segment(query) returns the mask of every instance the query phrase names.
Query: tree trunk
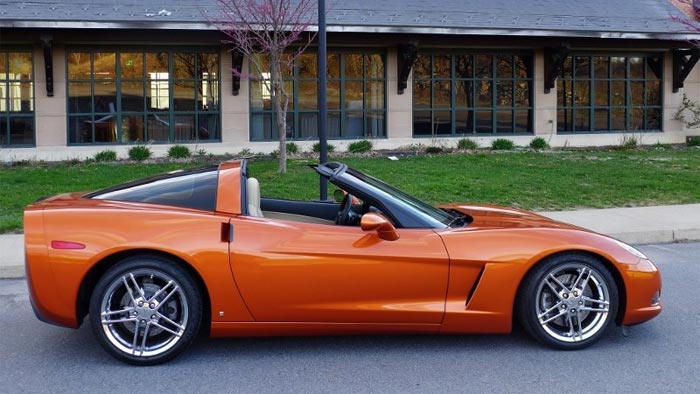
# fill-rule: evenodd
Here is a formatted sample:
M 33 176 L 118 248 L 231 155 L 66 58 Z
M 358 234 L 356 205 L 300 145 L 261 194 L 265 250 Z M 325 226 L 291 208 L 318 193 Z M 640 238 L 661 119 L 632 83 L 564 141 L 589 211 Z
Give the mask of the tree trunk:
M 273 61 L 271 65 L 271 74 L 273 90 L 273 103 L 275 110 L 276 125 L 277 127 L 279 143 L 279 156 L 278 173 L 286 173 L 287 169 L 286 134 L 286 112 L 288 105 L 288 96 L 284 88 L 284 85 L 282 77 L 280 61 Z

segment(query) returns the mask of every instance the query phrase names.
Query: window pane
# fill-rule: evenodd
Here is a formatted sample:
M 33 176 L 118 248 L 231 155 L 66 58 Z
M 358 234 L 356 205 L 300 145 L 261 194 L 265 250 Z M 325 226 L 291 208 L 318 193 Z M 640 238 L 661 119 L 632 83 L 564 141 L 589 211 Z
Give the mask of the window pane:
M 94 53 L 94 79 L 116 79 L 116 53 Z
M 594 113 L 594 131 L 606 131 L 610 130 L 609 123 L 609 109 L 596 109 Z
M 636 106 L 640 106 L 644 104 L 644 81 L 631 81 L 630 84 L 631 93 L 630 97 L 632 105 Z
M 476 78 L 491 78 L 493 74 L 492 71 L 492 56 L 488 55 L 475 55 L 475 74 Z
M 302 139 L 313 139 L 318 138 L 318 113 L 300 113 L 300 127 L 298 131 L 298 137 Z
M 121 77 L 127 79 L 139 79 L 143 78 L 144 74 L 143 67 L 143 57 L 144 57 L 143 53 L 138 53 L 122 52 L 120 55 Z
M 218 78 L 219 70 L 219 58 L 218 54 L 214 53 L 199 53 L 197 55 L 198 61 L 197 68 L 198 66 L 197 77 L 203 79 L 208 79 L 212 80 Z
M 196 136 L 199 140 L 216 140 L 220 139 L 220 116 L 217 114 L 200 114 L 198 117 L 198 126 Z
M 662 130 L 661 124 L 662 120 L 661 111 L 660 109 L 647 109 L 646 114 L 646 130 Z
M 329 112 L 327 122 L 327 136 L 333 138 L 337 138 L 341 136 L 340 130 L 341 128 L 341 118 L 339 112 Z
M 198 103 L 197 108 L 200 110 L 210 111 L 219 110 L 219 84 L 215 74 L 211 74 L 208 78 L 198 82 L 198 91 L 197 97 Z
M 69 135 L 69 143 L 87 143 L 93 141 L 92 134 L 92 116 L 70 116 L 69 119 L 68 133 Z
M 299 105 L 299 109 L 301 110 L 318 109 L 318 98 L 317 94 L 318 90 L 318 83 L 315 81 L 303 81 L 299 83 L 299 95 L 298 99 Z
M 451 56 L 447 56 L 441 55 L 440 56 L 436 55 L 433 59 L 434 63 L 433 64 L 433 78 L 451 78 Z
M 363 77 L 363 54 L 348 54 L 344 56 L 345 64 L 345 77 L 350 78 L 359 79 Z
M 530 90 L 531 82 L 515 82 L 515 107 L 527 107 L 531 106 L 530 103 Z
M 608 57 L 594 57 L 594 77 L 597 79 L 609 79 L 609 66 L 610 62 Z
M 533 130 L 531 123 L 530 111 L 522 110 L 516 110 L 515 113 L 515 127 L 514 132 L 519 133 L 525 133 L 532 132 Z
M 340 108 L 340 81 L 331 81 L 327 83 L 327 106 L 329 110 L 336 109 Z
M 380 112 L 370 112 L 366 114 L 365 121 L 365 137 L 373 138 L 384 137 L 386 136 L 384 125 L 384 113 Z
M 449 81 L 435 81 L 433 87 L 434 85 L 433 100 L 433 106 L 439 108 L 451 108 L 451 89 Z
M 413 111 L 413 134 L 419 136 L 431 135 L 431 111 Z
M 456 99 L 455 107 L 462 108 L 473 107 L 473 84 L 474 86 L 473 80 L 459 80 L 455 82 L 455 101 Z
M 514 57 L 515 61 L 514 68 L 515 66 L 515 78 L 525 79 L 532 78 L 531 66 L 532 62 L 532 57 L 525 55 L 517 55 Z
M 509 133 L 513 131 L 513 115 L 511 110 L 506 111 L 497 111 L 497 132 L 502 133 Z
M 659 80 L 647 81 L 646 100 L 646 104 L 652 106 L 661 106 L 661 86 Z
M 195 127 L 195 115 L 181 115 L 179 114 L 175 116 L 174 133 L 174 141 L 191 141 L 196 140 Z
M 474 131 L 474 111 L 456 111 L 455 114 L 456 119 L 455 130 L 455 134 L 472 134 Z
M 327 75 L 329 79 L 340 79 L 340 54 L 329 54 L 327 58 L 327 71 L 328 71 Z
M 569 56 L 563 62 L 561 75 L 565 78 L 572 78 L 573 74 L 573 57 Z
M 644 110 L 640 108 L 631 108 L 629 111 L 629 129 L 633 131 L 639 130 L 643 129 L 644 119 Z
M 150 74 L 157 73 L 165 73 L 163 79 L 168 79 L 167 73 L 169 72 L 168 67 L 168 57 L 167 53 L 146 53 L 146 72 Z
M 426 55 L 418 55 L 415 62 L 413 66 L 413 75 L 414 79 L 423 79 L 431 77 L 431 57 Z
M 10 80 L 15 79 L 23 79 L 25 80 L 33 78 L 32 71 L 32 54 L 27 52 L 12 53 L 12 52 L 8 54 L 9 60 L 9 66 Z M 4 56 L 1 56 L 2 60 L 4 64 Z
M 431 83 L 428 79 L 428 81 L 414 81 L 413 86 L 413 108 L 429 108 L 431 105 Z
M 645 62 L 644 58 L 638 57 L 629 57 L 630 71 L 630 78 L 635 79 L 644 79 L 644 74 Z
M 625 57 L 611 57 L 611 72 L 612 78 L 617 79 L 622 79 L 626 78 L 626 72 Z
M 590 78 L 590 70 L 591 66 L 590 61 L 591 58 L 586 56 L 577 56 L 574 63 L 575 67 L 575 78 Z
M 456 55 L 455 58 L 455 76 L 458 78 L 473 78 L 473 57 L 470 55 Z
M 68 78 L 71 80 L 81 79 L 85 79 L 89 80 L 91 77 L 91 60 L 90 62 L 91 55 L 90 53 L 76 52 L 72 52 L 67 54 L 67 60 Z
M 158 113 L 156 114 L 151 114 L 147 115 L 146 130 L 146 137 L 148 141 L 165 142 L 170 142 L 170 122 L 168 113 Z
M 563 110 L 565 109 L 559 109 L 557 112 L 557 132 L 568 132 L 573 131 L 573 110 L 569 109 Z
M 346 82 L 345 97 L 345 108 L 349 110 L 363 110 L 363 82 Z
M 513 107 L 513 82 L 509 81 L 497 81 L 497 100 L 496 105 L 500 107 Z
M 558 107 L 568 107 L 573 105 L 573 89 L 572 91 L 573 82 L 569 80 L 559 78 L 557 81 L 557 85 Z
M 316 54 L 303 54 L 297 59 L 299 78 L 317 78 L 318 61 Z
M 34 145 L 34 122 L 33 118 L 27 117 L 10 117 L 9 120 L 10 133 L 9 144 L 14 145 Z M 2 129 L 3 133 L 4 135 L 4 129 Z
M 122 111 L 144 111 L 144 96 L 143 89 L 144 85 L 143 82 L 122 82 L 121 87 L 121 105 Z
M 122 114 L 121 137 L 121 141 L 125 143 L 132 142 L 145 142 L 144 127 L 144 118 L 143 114 L 127 114 L 129 115 Z
M 650 80 L 657 80 L 661 78 L 662 76 L 655 73 L 651 65 L 651 62 L 647 61 L 646 60 L 647 66 L 647 78 Z M 652 59 L 660 64 L 662 64 L 662 60 L 663 60 L 662 56 L 651 57 L 651 55 L 648 59 L 648 60 L 652 60 Z M 663 67 L 660 67 L 662 73 Z
M 614 81 L 616 82 L 612 82 L 612 106 L 624 106 L 626 103 L 626 91 L 625 82 L 620 82 Z
M 594 104 L 597 106 L 609 106 L 609 83 L 606 79 L 605 81 L 596 80 L 594 85 L 595 93 L 595 97 Z
M 92 112 L 92 100 L 91 83 L 87 82 L 70 82 L 68 85 L 68 94 L 69 98 L 68 103 L 68 113 L 85 113 Z
M 268 140 L 273 139 L 272 132 L 272 118 L 271 114 L 251 114 L 251 140 L 257 141 L 264 140 Z
M 476 111 L 476 133 L 485 133 L 489 134 L 493 133 L 493 125 L 492 121 L 493 111 Z
M 168 109 L 170 106 L 169 102 L 170 98 L 170 89 L 168 77 L 168 73 L 158 73 L 154 72 L 149 74 L 149 81 L 146 92 L 148 100 L 147 101 L 150 109 L 158 110 L 163 109 Z
M 116 105 L 117 99 L 116 92 L 116 82 L 99 82 L 94 84 L 95 93 L 94 102 L 94 113 L 105 113 L 116 114 Z
M 191 53 L 173 53 L 173 77 L 177 79 L 195 79 L 195 55 Z
M 366 104 L 365 106 L 367 109 L 380 110 L 385 108 L 384 97 L 384 81 L 372 81 L 367 83 L 367 89 Z
M 575 124 L 574 126 L 576 131 L 587 131 L 591 130 L 590 123 L 590 110 L 586 109 L 575 109 Z
M 250 90 L 251 110 L 271 110 L 271 95 L 269 87 L 269 82 L 265 81 L 250 81 Z
M 626 110 L 622 108 L 616 108 L 612 109 L 611 116 L 611 130 L 621 131 L 626 129 Z
M 175 111 L 195 111 L 195 95 L 194 82 L 177 81 L 173 83 L 174 89 L 174 95 L 173 102 Z
M 378 54 L 370 54 L 365 56 L 365 77 L 372 79 L 379 79 L 384 77 L 384 64 L 382 56 Z
M 433 121 L 432 130 L 433 134 L 438 135 L 446 135 L 451 134 L 451 111 L 434 111 L 433 116 Z
M 34 111 L 33 90 L 33 83 L 31 82 L 9 81 L 11 82 L 0 82 L 0 116 L 3 112 L 16 113 L 30 113 Z
M 590 81 L 575 81 L 575 106 L 590 106 Z
M 501 55 L 496 57 L 496 78 L 513 78 L 513 56 L 505 56 Z
M 492 98 L 492 86 L 490 81 L 485 81 L 483 80 L 476 83 L 476 103 L 478 107 L 493 107 Z
M 345 115 L 345 130 L 342 137 L 352 138 L 356 138 L 364 136 L 363 123 L 363 116 L 362 112 L 347 111 Z

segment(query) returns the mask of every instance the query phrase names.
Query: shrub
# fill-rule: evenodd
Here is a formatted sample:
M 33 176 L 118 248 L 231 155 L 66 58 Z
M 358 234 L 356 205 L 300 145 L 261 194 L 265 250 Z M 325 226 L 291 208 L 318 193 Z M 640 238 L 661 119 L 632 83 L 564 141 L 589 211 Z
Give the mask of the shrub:
M 547 149 L 549 148 L 549 145 L 545 139 L 541 137 L 537 137 L 530 141 L 529 147 L 536 150 Z
M 152 156 L 152 151 L 146 146 L 142 145 L 138 145 L 133 147 L 128 151 L 128 155 L 131 160 L 138 161 L 142 161 L 147 159 Z
M 321 147 L 320 142 L 316 143 L 312 146 L 312 148 L 313 152 L 318 153 L 320 152 Z M 335 152 L 335 146 L 331 144 L 327 144 L 327 152 Z
M 474 150 L 479 148 L 479 143 L 476 141 L 469 138 L 463 138 L 459 140 L 457 144 L 457 148 L 461 150 Z
M 689 136 L 687 137 L 686 138 L 686 145 L 689 147 L 695 147 L 700 146 L 700 136 Z
M 493 150 L 513 150 L 515 145 L 513 141 L 508 139 L 503 138 L 499 138 L 492 141 L 491 148 Z
M 170 147 L 168 151 L 168 156 L 169 158 L 178 159 L 187 158 L 191 156 L 191 153 L 188 147 L 183 145 L 175 145 L 171 147 Z
M 639 144 L 639 141 L 637 137 L 633 136 L 623 136 L 623 137 L 619 145 L 619 148 L 623 150 L 632 149 L 636 148 Z
M 348 152 L 355 153 L 362 153 L 371 151 L 373 146 L 372 142 L 368 140 L 361 140 L 352 143 L 348 145 Z
M 287 142 L 286 145 L 286 150 L 288 154 L 295 154 L 299 152 L 299 148 L 297 144 L 294 142 Z
M 204 149 L 199 149 L 194 153 L 198 156 L 207 156 L 208 154 L 206 150 Z
M 97 162 L 105 162 L 116 161 L 117 159 L 117 155 L 116 151 L 112 150 L 104 150 L 94 155 L 94 160 Z
M 439 146 L 428 146 L 427 148 L 426 146 L 425 152 L 429 154 L 437 154 L 442 152 L 443 150 L 443 148 Z

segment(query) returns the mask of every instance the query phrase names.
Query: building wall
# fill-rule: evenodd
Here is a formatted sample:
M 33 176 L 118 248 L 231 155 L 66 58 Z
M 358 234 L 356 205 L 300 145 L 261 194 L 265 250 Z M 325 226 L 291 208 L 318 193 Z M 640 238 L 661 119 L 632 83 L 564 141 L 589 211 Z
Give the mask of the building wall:
M 684 89 L 677 93 L 672 93 L 672 56 L 670 51 L 666 52 L 663 87 L 663 133 L 607 133 L 572 135 L 557 135 L 557 88 L 544 95 L 544 59 L 542 50 L 538 48 L 535 52 L 534 99 L 534 136 L 513 136 L 504 135 L 483 137 L 473 136 L 483 147 L 489 146 L 492 139 L 502 137 L 512 139 L 517 145 L 526 146 L 535 135 L 543 137 L 554 147 L 569 147 L 618 145 L 626 135 L 634 135 L 644 144 L 667 143 L 684 143 L 687 135 L 700 135 L 700 129 L 687 130 L 674 117 L 685 92 L 691 99 L 700 100 L 700 66 L 695 67 L 686 81 Z M 18 160 L 63 160 L 77 158 L 84 159 L 106 149 L 116 150 L 120 157 L 126 157 L 130 145 L 67 146 L 66 119 L 66 69 L 65 46 L 57 43 L 53 49 L 54 81 L 54 97 L 47 97 L 46 93 L 43 52 L 40 46 L 34 45 L 36 148 L 0 148 L 0 161 L 7 162 Z M 221 48 L 221 72 L 222 143 L 201 143 L 197 146 L 190 146 L 193 150 L 202 149 L 215 154 L 236 153 L 246 148 L 255 153 L 260 152 L 268 153 L 279 147 L 277 142 L 249 142 L 249 85 L 247 79 L 242 78 L 240 93 L 232 96 L 231 56 L 227 49 Z M 408 87 L 402 95 L 397 94 L 397 55 L 396 46 L 389 46 L 387 51 L 386 72 L 387 138 L 374 140 L 377 149 L 401 148 L 412 144 L 455 146 L 459 138 L 412 138 L 412 84 L 409 76 Z M 156 156 L 164 156 L 171 145 L 154 143 L 151 147 Z M 350 141 L 334 140 L 333 144 L 340 150 L 344 150 Z M 310 150 L 315 141 L 302 141 L 298 143 L 303 150 Z M 244 75 L 248 71 L 244 61 Z

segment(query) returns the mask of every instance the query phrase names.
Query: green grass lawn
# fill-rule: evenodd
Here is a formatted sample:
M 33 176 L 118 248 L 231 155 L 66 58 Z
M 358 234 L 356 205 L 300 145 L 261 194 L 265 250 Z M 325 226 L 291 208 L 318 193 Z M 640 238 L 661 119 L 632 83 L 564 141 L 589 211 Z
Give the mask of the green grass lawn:
M 383 157 L 347 157 L 340 160 L 371 175 L 384 180 L 430 203 L 459 202 L 491 203 L 533 210 L 553 210 L 690 203 L 700 203 L 700 149 L 651 149 L 645 150 L 613 151 L 557 151 L 550 153 L 527 152 L 456 154 L 405 157 L 396 162 Z M 117 183 L 179 168 L 200 165 L 195 163 L 184 164 L 169 163 L 165 164 L 94 164 L 0 168 L 0 232 L 21 231 L 22 208 L 40 197 L 68 191 L 92 190 Z M 313 160 L 289 159 L 287 174 L 276 174 L 277 160 L 257 159 L 251 163 L 251 175 L 259 178 L 263 196 L 302 199 L 318 198 L 318 177 L 308 166 Z

